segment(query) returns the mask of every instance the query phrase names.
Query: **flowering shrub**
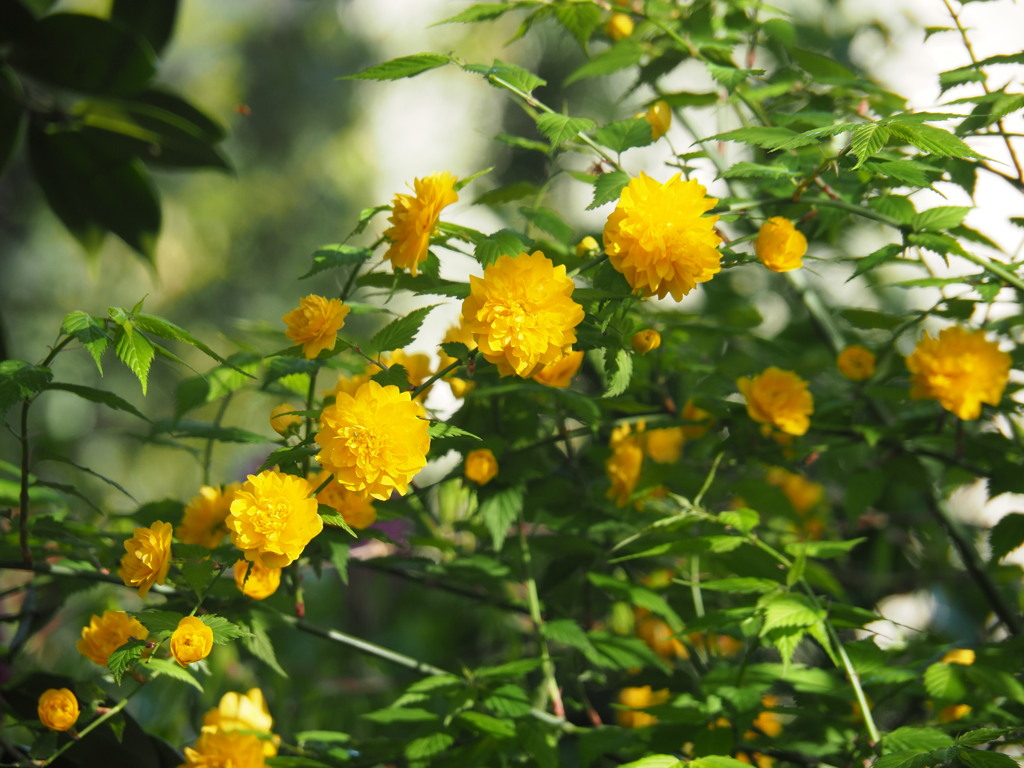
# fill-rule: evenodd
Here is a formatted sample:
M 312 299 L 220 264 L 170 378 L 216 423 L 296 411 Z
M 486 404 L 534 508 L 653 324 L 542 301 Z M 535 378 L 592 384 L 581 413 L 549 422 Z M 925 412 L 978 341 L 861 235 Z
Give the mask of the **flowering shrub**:
M 940 73 L 939 86 L 956 98 L 925 113 L 849 66 L 824 40 L 766 6 L 714 1 L 690 3 L 525 2 L 470 4 L 450 24 L 506 24 L 575 61 L 546 80 L 515 63 L 466 61 L 459 52 L 409 54 L 349 75 L 354 80 L 394 81 L 449 66 L 521 107 L 500 145 L 538 160 L 527 174 L 518 154 L 500 170 L 438 169 L 386 203 L 367 199 L 345 241 L 318 249 L 302 279 L 316 284 L 283 318 L 250 318 L 246 340 L 222 354 L 187 330 L 138 306 L 69 312 L 40 362 L 0 361 L 0 410 L 15 441 L 0 467 L 3 628 L 3 764 L 208 766 L 633 768 L 823 766 L 1014 768 L 1023 738 L 1021 512 L 982 525 L 963 498 L 1024 492 L 1018 351 L 1024 278 L 976 208 L 927 198 L 928 190 L 968 199 L 986 178 L 1011 195 L 1024 189 L 1015 127 L 1024 97 L 986 74 L 1020 59 L 1014 51 Z M 144 425 L 124 441 L 187 456 L 195 475 L 170 497 L 90 468 L 87 455 L 58 460 L 75 484 L 53 471 L 52 413 L 36 409 L 56 391 Z M 112 129 L 141 144 L 170 101 L 147 90 L 148 110 L 116 92 L 64 115 L 84 132 Z M 117 379 L 78 382 L 72 354 L 104 373 L 119 361 L 139 380 L 144 408 L 116 392 Z M 14 43 L 9 78 L 52 76 Z M 164 387 L 183 349 L 213 366 Z M 952 0 L 950 25 L 928 35 L 970 36 Z M 50 136 L 31 123 L 30 154 L 45 157 Z M 927 619 L 892 612 L 912 602 Z

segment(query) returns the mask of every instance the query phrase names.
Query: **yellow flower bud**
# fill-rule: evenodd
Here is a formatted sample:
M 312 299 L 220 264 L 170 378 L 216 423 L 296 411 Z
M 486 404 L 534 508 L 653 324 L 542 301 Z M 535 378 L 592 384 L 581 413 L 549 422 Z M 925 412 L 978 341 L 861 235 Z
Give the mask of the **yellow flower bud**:
M 294 412 L 299 409 L 288 403 L 282 403 L 271 410 L 270 417 L 270 424 L 275 431 L 283 437 L 288 433 L 293 426 L 301 425 L 303 418 Z
M 644 329 L 632 335 L 631 344 L 634 350 L 639 354 L 643 355 L 659 347 L 661 343 L 661 338 L 659 333 L 653 329 Z
M 575 250 L 576 255 L 580 258 L 587 258 L 599 250 L 600 246 L 596 239 L 591 236 L 586 236 L 576 245 Z
M 61 689 L 48 689 L 39 698 L 37 709 L 39 719 L 44 726 L 51 730 L 58 731 L 67 731 L 74 726 L 80 714 L 79 704 L 73 692 L 65 687 Z
M 757 237 L 755 248 L 758 258 L 769 269 L 776 272 L 784 272 L 802 267 L 802 259 L 807 249 L 807 241 L 803 234 L 798 231 L 788 219 L 781 217 L 773 217 L 764 222 Z
M 282 568 L 270 568 L 264 565 L 259 561 L 249 561 L 243 558 L 235 563 L 233 571 L 234 580 L 238 589 L 247 596 L 257 600 L 261 600 L 275 593 L 280 584 Z
M 961 704 L 947 706 L 940 710 L 937 715 L 940 722 L 949 723 L 961 719 L 970 713 L 972 709 L 971 705 Z
M 610 18 L 605 27 L 606 32 L 614 41 L 618 41 L 630 36 L 634 30 L 634 23 L 632 19 L 629 15 L 621 13 L 615 13 Z
M 546 386 L 554 388 L 567 388 L 582 365 L 584 353 L 581 349 L 569 353 L 559 361 L 543 367 L 533 375 L 533 380 Z
M 498 472 L 498 465 L 493 452 L 488 449 L 479 449 L 471 452 L 466 456 L 464 473 L 465 477 L 482 486 L 494 478 Z
M 665 101 L 659 100 L 650 106 L 643 118 L 651 125 L 652 139 L 657 140 L 667 132 L 671 124 L 672 118 L 672 113 L 670 108 Z
M 949 664 L 958 664 L 968 666 L 973 665 L 976 659 L 976 653 L 971 649 L 952 649 L 942 656 L 941 662 Z
M 842 375 L 853 381 L 860 381 L 869 378 L 874 374 L 876 359 L 874 353 L 860 345 L 851 345 L 842 350 L 837 358 L 837 365 Z
M 213 634 L 212 629 L 195 616 L 188 616 L 181 619 L 170 640 L 170 650 L 175 660 L 183 667 L 205 658 L 210 654 L 213 644 Z

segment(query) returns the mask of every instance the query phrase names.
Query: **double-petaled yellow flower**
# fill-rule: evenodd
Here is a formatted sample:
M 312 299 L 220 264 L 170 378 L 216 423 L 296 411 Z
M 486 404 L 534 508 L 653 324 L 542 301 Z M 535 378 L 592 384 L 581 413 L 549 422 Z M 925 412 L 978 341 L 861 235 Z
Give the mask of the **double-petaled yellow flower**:
M 609 444 L 611 454 L 604 464 L 611 484 L 607 496 L 613 499 L 618 507 L 625 506 L 629 501 L 635 489 L 640 476 L 644 456 L 639 433 L 633 433 L 629 424 L 623 424 L 613 430 Z
M 263 741 L 257 734 L 242 731 L 206 730 L 204 729 L 192 747 L 185 747 L 184 752 L 185 762 L 178 768 L 262 768 L 266 765 Z
M 365 529 L 375 522 L 377 515 L 372 498 L 365 494 L 352 491 L 340 484 L 328 471 L 324 470 L 308 479 L 314 488 L 319 488 L 330 478 L 329 482 L 318 492 L 316 498 L 318 503 L 330 507 L 341 514 L 347 524 L 354 529 L 359 530 Z
M 466 454 L 464 465 L 464 474 L 466 478 L 482 486 L 489 482 L 498 474 L 499 467 L 493 452 L 488 449 L 478 449 Z
M 631 341 L 631 346 L 637 353 L 643 355 L 648 353 L 659 347 L 661 343 L 661 337 L 659 332 L 653 329 L 645 329 L 633 334 Z
M 210 653 L 214 643 L 212 629 L 200 619 L 194 616 L 186 616 L 181 619 L 177 627 L 172 634 L 169 643 L 172 656 L 178 664 L 184 667 L 207 657 Z
M 669 689 L 654 690 L 649 686 L 628 687 L 621 690 L 618 699 L 620 708 L 615 715 L 620 726 L 628 728 L 642 728 L 651 726 L 659 722 L 657 717 L 641 710 L 667 702 L 670 696 Z
M 914 399 L 936 399 L 943 408 L 966 420 L 976 419 L 980 416 L 982 403 L 998 406 L 1007 382 L 1012 361 L 1009 355 L 999 349 L 997 344 L 986 339 L 982 330 L 972 332 L 960 327 L 943 329 L 935 339 L 926 332 L 911 355 L 904 360 L 912 375 L 910 396 Z
M 339 483 L 349 490 L 378 499 L 387 499 L 393 491 L 404 494 L 413 478 L 426 464 L 426 457 L 430 444 L 427 421 L 421 417 L 422 406 L 412 401 L 409 392 L 403 392 L 394 386 L 383 387 L 375 381 L 367 381 L 353 395 L 338 393 L 334 404 L 326 407 L 321 417 L 321 429 L 316 438 L 321 450 L 317 458 L 322 467 L 333 474 Z
M 350 309 L 341 300 L 334 298 L 330 299 L 316 295 L 309 295 L 301 299 L 297 308 L 285 314 L 282 318 L 287 327 L 286 337 L 302 345 L 304 355 L 306 359 L 316 358 L 322 350 L 333 350 L 336 344 L 338 332 L 343 326 Z
M 149 635 L 148 630 L 136 619 L 123 611 L 107 610 L 100 616 L 93 615 L 88 626 L 83 627 L 80 640 L 76 642 L 76 647 L 82 655 L 101 666 L 106 666 L 110 654 L 132 638 L 143 640 Z
M 436 227 L 442 209 L 458 200 L 458 196 L 454 188 L 458 178 L 448 172 L 442 172 L 427 177 L 414 179 L 414 195 L 400 193 L 395 196 L 392 206 L 392 214 L 389 219 L 391 226 L 383 234 L 392 244 L 384 255 L 396 269 L 409 269 L 413 276 L 418 275 L 418 265 L 427 258 L 430 238 Z
M 807 432 L 813 410 L 813 398 L 808 389 L 808 383 L 793 372 L 770 366 L 761 374 L 752 378 L 741 378 L 736 382 L 745 399 L 748 413 L 753 420 L 764 425 L 761 430 L 766 434 L 770 434 L 774 428 L 787 435 L 800 436 Z
M 240 487 L 240 483 L 233 483 L 223 487 L 202 486 L 198 495 L 186 505 L 181 523 L 176 530 L 176 535 L 182 543 L 202 546 L 212 549 L 216 547 L 227 533 L 225 523 L 234 494 Z
M 65 688 L 59 689 L 49 689 L 43 692 L 38 700 L 37 711 L 39 719 L 44 726 L 53 731 L 66 731 L 72 728 L 78 720 L 80 713 L 79 704 L 72 690 Z
M 795 228 L 791 221 L 782 217 L 772 217 L 764 222 L 760 229 L 755 245 L 755 250 L 760 261 L 769 269 L 776 272 L 784 272 L 800 268 L 807 249 L 807 242 L 805 236 Z
M 203 717 L 203 732 L 219 731 L 224 732 L 243 731 L 266 735 L 268 738 L 261 739 L 264 754 L 269 757 L 277 754 L 277 745 L 278 737 L 272 733 L 273 721 L 261 690 L 257 688 L 253 688 L 244 694 L 229 692 L 222 697 L 217 708 L 209 710 Z
M 543 367 L 534 373 L 533 380 L 551 388 L 568 388 L 573 378 L 579 370 L 583 361 L 584 353 L 581 349 L 570 352 L 559 361 Z
M 170 566 L 172 530 L 171 524 L 156 520 L 151 526 L 136 528 L 132 537 L 124 542 L 126 554 L 122 557 L 118 574 L 127 587 L 137 587 L 140 598 L 145 596 L 154 584 L 163 584 Z
M 257 475 L 250 475 L 234 496 L 226 522 L 233 544 L 243 552 L 247 560 L 260 562 L 268 568 L 282 568 L 296 560 L 309 542 L 322 530 L 323 523 L 317 511 L 317 501 L 309 496 L 314 490 L 305 479 L 271 470 L 267 470 Z
M 871 377 L 875 373 L 876 358 L 874 353 L 864 347 L 857 345 L 850 345 L 842 350 L 837 358 L 837 367 L 843 376 L 853 381 L 861 381 Z
M 233 569 L 234 579 L 237 589 L 247 596 L 257 600 L 262 600 L 274 594 L 280 585 L 282 568 L 270 568 L 257 561 L 242 559 L 236 562 Z
M 501 376 L 516 375 L 528 379 L 544 366 L 553 364 L 567 355 L 576 339 L 575 329 L 585 316 L 582 307 L 571 298 L 574 286 L 563 265 L 556 266 L 538 250 L 531 254 L 521 253 L 515 257 L 504 255 L 485 269 L 483 277 L 470 276 L 470 295 L 462 302 L 462 322 L 473 335 L 481 354 L 497 367 Z
M 613 267 L 622 273 L 631 287 L 646 296 L 657 295 L 660 299 L 670 294 L 678 302 L 698 284 L 709 280 L 720 271 L 721 253 L 717 250 L 721 240 L 714 227 L 718 217 L 703 215 L 717 203 L 717 199 L 707 197 L 705 188 L 694 180 L 683 181 L 678 173 L 663 184 L 642 173 L 631 180 L 623 191 L 618 204 L 607 220 L 603 235 L 605 250 Z

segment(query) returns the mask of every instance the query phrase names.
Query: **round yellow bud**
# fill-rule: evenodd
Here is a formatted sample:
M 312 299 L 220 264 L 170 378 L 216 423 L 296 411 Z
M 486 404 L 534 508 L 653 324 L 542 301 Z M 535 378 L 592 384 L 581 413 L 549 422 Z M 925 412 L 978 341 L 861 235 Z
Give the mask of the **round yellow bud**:
M 875 371 L 876 358 L 873 352 L 859 345 L 851 345 L 842 350 L 837 358 L 837 366 L 842 375 L 853 381 L 861 381 L 871 377 Z
M 233 571 L 234 580 L 239 591 L 247 596 L 257 600 L 261 600 L 275 593 L 280 584 L 282 568 L 269 568 L 258 561 L 249 561 L 243 558 L 235 563 Z
M 795 228 L 791 221 L 782 217 L 773 217 L 763 223 L 755 243 L 756 253 L 760 261 L 769 269 L 776 272 L 783 272 L 800 268 L 807 249 L 807 242 L 805 236 Z
M 973 665 L 976 659 L 975 651 L 971 649 L 958 649 L 949 650 L 942 658 L 941 662 L 949 664 L 958 664 L 968 666 Z
M 213 644 L 213 633 L 211 628 L 195 616 L 188 616 L 181 619 L 170 640 L 170 650 L 175 660 L 183 667 L 205 658 L 210 654 Z
M 600 245 L 594 237 L 590 236 L 586 236 L 576 245 L 575 250 L 576 255 L 580 258 L 586 258 L 594 254 L 600 249 Z
M 270 424 L 275 431 L 283 437 L 294 427 L 302 424 L 303 418 L 295 413 L 296 407 L 288 403 L 282 403 L 271 410 L 270 417 Z
M 651 125 L 652 139 L 657 140 L 666 133 L 671 125 L 672 117 L 671 109 L 665 101 L 659 100 L 650 106 L 643 118 Z
M 39 699 L 37 709 L 39 719 L 44 726 L 51 730 L 58 731 L 67 731 L 74 726 L 80 714 L 78 702 L 73 692 L 65 687 L 61 689 L 49 689 L 43 692 Z
M 480 485 L 484 485 L 494 478 L 498 472 L 498 465 L 494 454 L 488 449 L 479 449 L 471 452 L 466 456 L 464 473 L 467 478 Z
M 632 335 L 631 344 L 634 350 L 639 354 L 643 355 L 659 347 L 661 343 L 661 338 L 659 333 L 653 329 L 644 329 Z
M 630 36 L 634 30 L 634 23 L 632 19 L 629 15 L 621 13 L 615 13 L 610 18 L 605 27 L 606 32 L 614 41 L 618 41 Z

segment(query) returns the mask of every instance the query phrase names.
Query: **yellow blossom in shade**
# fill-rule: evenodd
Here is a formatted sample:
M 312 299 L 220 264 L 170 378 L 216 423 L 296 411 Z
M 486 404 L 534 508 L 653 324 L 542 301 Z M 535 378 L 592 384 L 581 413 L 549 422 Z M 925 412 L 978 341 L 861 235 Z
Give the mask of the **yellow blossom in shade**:
M 761 705 L 766 709 L 759 713 L 753 722 L 753 726 L 757 731 L 745 733 L 744 738 L 750 739 L 755 738 L 760 734 L 772 738 L 777 737 L 783 730 L 782 721 L 779 715 L 773 711 L 781 703 L 777 696 L 769 694 L 762 697 Z
M 464 465 L 464 473 L 465 477 L 481 486 L 487 484 L 498 474 L 499 468 L 495 457 L 492 451 L 488 449 L 476 449 L 466 455 Z
M 813 410 L 813 399 L 808 389 L 808 383 L 796 374 L 773 366 L 754 378 L 741 378 L 736 382 L 745 399 L 748 413 L 753 420 L 764 425 L 761 430 L 766 434 L 770 434 L 774 428 L 788 435 L 800 436 L 807 432 Z
M 983 331 L 969 331 L 960 327 L 950 327 L 941 331 L 936 339 L 926 333 L 905 361 L 912 375 L 910 396 L 914 399 L 936 399 L 943 408 L 966 420 L 976 419 L 980 416 L 982 403 L 998 405 L 1008 380 L 1011 363 L 1010 356 L 999 349 L 997 344 L 986 339 Z
M 317 476 L 308 478 L 314 489 L 319 488 L 331 476 L 331 480 L 317 494 L 316 499 L 318 503 L 330 507 L 341 514 L 347 524 L 354 529 L 363 530 L 375 522 L 377 515 L 372 498 L 362 493 L 358 493 L 350 490 L 341 485 L 328 471 L 321 471 Z
M 575 247 L 575 252 L 578 258 L 586 258 L 597 252 L 601 248 L 598 242 L 593 236 L 586 236 L 579 241 Z
M 631 339 L 631 347 L 639 354 L 647 354 L 660 346 L 661 342 L 661 336 L 655 329 L 644 329 L 634 334 Z
M 236 493 L 226 523 L 233 544 L 243 552 L 247 560 L 258 561 L 268 568 L 283 568 L 297 559 L 307 545 L 323 528 L 316 499 L 309 498 L 313 489 L 305 479 L 267 469 L 257 475 L 249 475 L 246 481 Z
M 233 569 L 234 580 L 238 589 L 247 596 L 257 600 L 262 600 L 274 594 L 280 585 L 282 568 L 269 568 L 256 561 L 241 559 L 236 562 Z
M 948 705 L 940 710 L 937 714 L 938 721 L 946 723 L 953 722 L 961 719 L 967 716 L 972 710 L 972 706 L 965 704 Z
M 420 386 L 434 374 L 430 356 L 424 353 L 407 353 L 402 350 L 395 350 L 382 361 L 387 365 L 401 364 L 406 370 L 410 384 L 415 388 Z M 416 395 L 418 399 L 425 399 L 432 387 L 428 387 Z
M 643 452 L 638 435 L 632 433 L 629 424 L 624 424 L 614 429 L 609 444 L 612 451 L 611 455 L 606 461 L 605 466 L 611 485 L 606 495 L 614 500 L 617 506 L 622 507 L 628 503 L 634 491 L 642 470 Z
M 316 358 L 322 350 L 334 350 L 337 339 L 337 333 L 343 326 L 350 309 L 338 299 L 331 299 L 311 294 L 301 299 L 298 307 L 282 317 L 287 327 L 286 337 L 303 346 L 303 353 L 306 359 Z
M 657 463 L 668 464 L 678 461 L 681 455 L 685 437 L 682 426 L 648 430 L 642 433 L 640 438 L 644 454 Z
M 807 242 L 805 236 L 795 228 L 791 221 L 782 217 L 773 217 L 762 223 L 755 245 L 755 250 L 760 261 L 769 269 L 776 272 L 785 272 L 800 268 L 807 249 Z
M 584 353 L 581 349 L 570 352 L 559 361 L 543 367 L 533 374 L 533 380 L 539 383 L 552 388 L 567 388 L 582 365 Z
M 43 692 L 38 700 L 37 711 L 39 719 L 44 726 L 53 731 L 66 731 L 72 728 L 78 720 L 80 713 L 79 704 L 72 690 L 65 688 L 59 689 L 49 689 Z
M 949 664 L 958 664 L 968 666 L 973 665 L 976 659 L 975 651 L 971 649 L 952 649 L 943 655 L 941 662 Z
M 634 23 L 632 19 L 629 15 L 621 13 L 615 13 L 609 19 L 606 25 L 605 30 L 609 37 L 616 41 L 618 41 L 630 36 L 633 32 L 634 28 Z
M 852 381 L 861 381 L 871 377 L 875 373 L 876 358 L 873 352 L 859 345 L 851 345 L 842 350 L 837 358 L 837 366 L 841 374 Z
M 661 659 L 670 660 L 677 658 L 686 659 L 689 655 L 687 649 L 665 621 L 653 615 L 646 609 L 634 607 L 635 631 L 637 637 L 650 647 Z
M 730 635 L 696 632 L 688 635 L 687 639 L 694 647 L 724 658 L 737 655 L 743 648 L 743 643 Z
M 111 653 L 132 638 L 143 640 L 149 635 L 148 630 L 136 619 L 123 611 L 107 610 L 100 616 L 93 615 L 88 626 L 83 627 L 80 640 L 76 642 L 76 647 L 81 654 L 100 666 L 106 666 Z
M 666 101 L 660 100 L 653 103 L 645 113 L 644 118 L 650 125 L 653 140 L 657 140 L 667 132 L 671 125 L 672 119 L 672 112 Z
M 255 732 L 259 734 L 265 734 L 269 737 L 261 740 L 264 754 L 269 757 L 276 754 L 278 737 L 272 733 L 273 721 L 261 690 L 257 688 L 253 688 L 244 694 L 229 692 L 222 697 L 217 708 L 209 710 L 203 717 L 203 732 L 216 731 L 226 732 L 241 731 Z
M 216 547 L 227 533 L 225 523 L 235 492 L 241 487 L 241 483 L 233 483 L 223 487 L 202 486 L 198 495 L 186 505 L 181 524 L 175 529 L 176 536 L 182 543 L 202 546 L 212 549 Z
M 195 616 L 186 616 L 180 620 L 170 639 L 170 651 L 175 660 L 183 667 L 207 657 L 213 648 L 213 633 L 211 628 Z
M 333 388 L 324 392 L 325 397 L 332 397 L 336 399 L 339 393 L 353 394 L 370 378 L 368 374 L 360 374 L 354 376 L 344 375 L 340 375 L 336 383 Z
M 649 686 L 623 688 L 619 693 L 618 704 L 625 709 L 619 709 L 616 713 L 617 720 L 620 725 L 627 728 L 641 728 L 653 725 L 658 722 L 657 717 L 642 711 L 633 711 L 644 709 L 664 703 L 668 701 L 670 694 L 669 689 L 654 690 Z
M 394 386 L 383 387 L 375 381 L 368 381 L 358 389 L 354 395 L 339 394 L 334 404 L 326 407 L 321 417 L 322 430 L 316 436 L 321 449 L 316 459 L 326 471 L 332 472 L 339 483 L 349 490 L 378 499 L 387 499 L 393 491 L 404 495 L 413 477 L 425 466 L 430 443 L 427 420 L 420 417 L 422 406 L 412 401 L 409 392 L 401 392 Z
M 694 440 L 704 436 L 713 424 L 714 420 L 710 413 L 694 405 L 692 400 L 688 400 L 679 416 L 684 420 L 691 423 L 681 427 L 685 439 Z
M 713 227 L 719 217 L 703 215 L 717 203 L 717 199 L 707 197 L 705 188 L 694 180 L 683 181 L 678 173 L 663 184 L 642 173 L 632 179 L 623 191 L 617 206 L 609 216 L 603 234 L 605 250 L 613 267 L 622 273 L 631 287 L 646 296 L 657 295 L 660 299 L 670 294 L 678 302 L 699 283 L 710 280 L 720 271 L 721 253 L 717 250 L 722 240 Z
M 283 437 L 294 427 L 297 427 L 302 424 L 303 417 L 294 412 L 302 409 L 287 403 L 282 403 L 272 409 L 270 416 L 270 424 L 275 431 Z
M 171 524 L 156 520 L 150 527 L 141 527 L 134 530 L 133 536 L 124 542 L 126 554 L 122 557 L 118 574 L 126 586 L 138 588 L 139 597 L 145 597 L 153 584 L 163 584 L 170 566 L 172 530 Z
M 261 768 L 266 765 L 263 741 L 258 735 L 246 732 L 216 729 L 204 730 L 193 746 L 184 748 L 185 762 L 178 768 Z
M 395 269 L 409 269 L 413 276 L 418 275 L 418 266 L 427 258 L 430 238 L 435 230 L 442 209 L 458 200 L 458 196 L 454 188 L 458 178 L 448 172 L 442 172 L 427 177 L 414 179 L 414 195 L 400 193 L 395 196 L 389 221 L 392 225 L 382 234 L 392 243 L 385 255 Z
M 767 472 L 765 478 L 766 482 L 779 488 L 787 498 L 796 512 L 803 516 L 821 502 L 824 497 L 824 486 L 809 480 L 801 475 L 793 473 L 781 467 L 772 467 Z
M 569 353 L 576 339 L 575 328 L 584 318 L 584 309 L 571 298 L 574 286 L 563 265 L 556 266 L 538 250 L 531 254 L 521 253 L 514 257 L 504 255 L 484 269 L 484 277 L 470 276 L 470 294 L 462 304 L 463 323 L 473 335 L 483 357 L 497 366 L 501 376 L 516 375 L 527 379 L 542 367 L 556 362 Z

